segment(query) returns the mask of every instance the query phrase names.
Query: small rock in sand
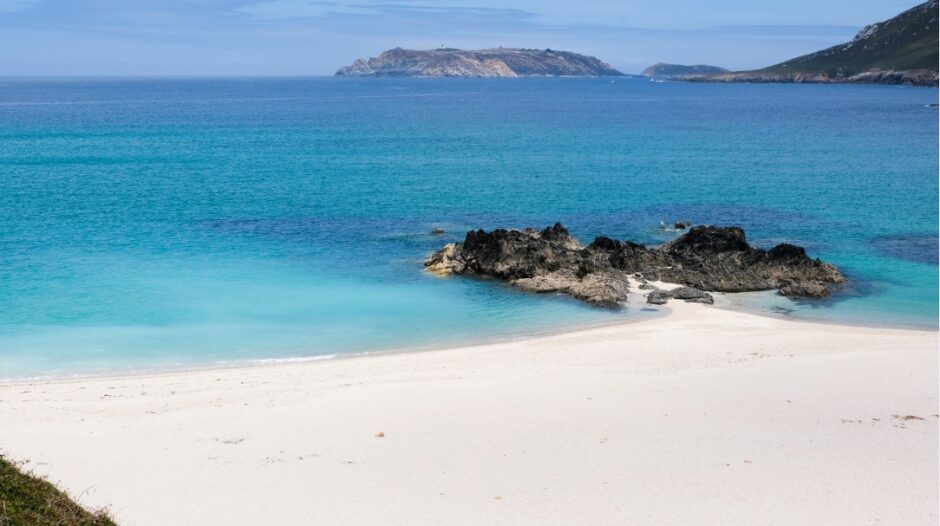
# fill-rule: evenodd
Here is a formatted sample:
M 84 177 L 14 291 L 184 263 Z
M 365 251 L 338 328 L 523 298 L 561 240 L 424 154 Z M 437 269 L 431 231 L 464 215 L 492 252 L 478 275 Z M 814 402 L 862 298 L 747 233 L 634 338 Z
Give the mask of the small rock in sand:
M 647 295 L 647 304 L 662 305 L 667 303 L 669 299 L 680 299 L 689 302 L 713 304 L 714 298 L 709 294 L 694 288 L 682 286 L 670 291 L 654 290 Z
M 647 303 L 655 305 L 663 305 L 667 303 L 670 296 L 669 296 L 668 292 L 662 290 L 654 290 L 647 295 Z

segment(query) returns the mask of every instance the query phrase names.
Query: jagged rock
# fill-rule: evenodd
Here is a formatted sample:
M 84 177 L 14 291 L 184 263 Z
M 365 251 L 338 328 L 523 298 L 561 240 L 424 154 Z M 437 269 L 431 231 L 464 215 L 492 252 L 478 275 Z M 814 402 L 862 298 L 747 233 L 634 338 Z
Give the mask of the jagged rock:
M 440 274 L 473 274 L 503 279 L 520 288 L 538 293 L 567 293 L 574 297 L 597 305 L 614 306 L 625 300 L 629 291 L 627 273 L 612 268 L 605 262 L 596 260 L 582 249 L 578 243 L 563 226 L 558 224 L 540 231 L 532 230 L 496 230 L 490 233 L 480 230 L 468 232 L 462 245 L 449 245 L 433 255 L 424 263 L 431 271 Z
M 441 235 L 445 233 L 445 230 L 441 228 L 435 227 L 436 228 L 432 228 L 431 233 L 434 235 Z
M 707 291 L 740 292 L 778 289 L 785 284 L 791 284 L 790 290 L 799 291 L 796 285 L 817 282 L 827 284 L 825 296 L 828 292 L 828 285 L 842 283 L 844 279 L 837 269 L 831 265 L 807 257 L 803 248 L 783 243 L 767 251 L 749 246 L 744 231 L 737 227 L 694 226 L 683 236 L 661 246 L 657 251 L 671 264 L 648 270 L 643 274 L 648 278 L 663 281 L 683 284 Z
M 688 226 L 685 222 L 681 221 L 676 221 L 674 224 L 674 229 L 679 230 L 683 230 L 687 228 Z
M 522 230 L 469 231 L 462 243 L 448 244 L 424 261 L 428 270 L 439 275 L 461 274 L 502 279 L 522 289 L 543 293 L 564 293 L 596 305 L 615 306 L 627 300 L 630 275 L 644 281 L 648 279 L 681 284 L 695 289 L 671 293 L 670 297 L 707 303 L 714 301 L 702 291 L 736 292 L 779 289 L 782 294 L 792 296 L 822 297 L 828 294 L 832 285 L 841 283 L 845 280 L 834 266 L 807 257 L 803 248 L 783 243 L 767 251 L 750 246 L 742 229 L 735 227 L 696 226 L 678 238 L 659 247 L 652 248 L 630 242 L 598 237 L 588 246 L 582 247 L 561 224 L 556 225 L 539 231 L 530 228 Z
M 578 279 L 574 279 L 569 275 L 557 272 L 548 274 L 514 280 L 513 284 L 521 289 L 541 293 L 567 293 L 573 297 L 596 305 L 612 307 L 626 300 L 630 289 L 626 281 L 615 276 L 596 274 L 590 274 Z
M 450 243 L 440 250 L 431 255 L 424 263 L 427 270 L 437 275 L 446 276 L 456 273 L 464 273 L 464 267 L 459 260 L 455 259 L 456 251 L 456 244 Z

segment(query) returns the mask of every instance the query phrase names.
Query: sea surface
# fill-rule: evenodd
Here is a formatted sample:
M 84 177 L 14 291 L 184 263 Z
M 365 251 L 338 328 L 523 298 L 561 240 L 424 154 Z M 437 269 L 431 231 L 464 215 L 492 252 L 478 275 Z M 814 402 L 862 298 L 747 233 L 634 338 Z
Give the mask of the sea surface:
M 560 221 L 585 243 L 600 234 L 659 244 L 677 235 L 657 228 L 676 220 L 744 227 L 753 244 L 795 243 L 844 270 L 851 282 L 841 294 L 823 301 L 794 301 L 763 292 L 729 298 L 735 308 L 828 322 L 937 329 L 938 312 L 938 136 L 937 89 L 890 86 L 699 84 L 600 79 L 0 79 L 0 378 L 64 376 L 446 346 L 503 339 L 656 315 L 637 303 L 617 312 L 590 307 L 564 297 L 528 295 L 492 281 L 435 278 L 421 271 L 424 257 L 473 228 L 544 226 Z

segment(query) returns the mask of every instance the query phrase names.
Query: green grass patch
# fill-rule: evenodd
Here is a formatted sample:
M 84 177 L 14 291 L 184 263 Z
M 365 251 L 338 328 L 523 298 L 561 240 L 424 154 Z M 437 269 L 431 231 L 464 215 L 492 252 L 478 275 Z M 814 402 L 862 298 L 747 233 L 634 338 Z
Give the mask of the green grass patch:
M 90 512 L 73 501 L 68 495 L 46 480 L 21 471 L 21 465 L 0 457 L 0 526 L 116 526 L 104 511 Z

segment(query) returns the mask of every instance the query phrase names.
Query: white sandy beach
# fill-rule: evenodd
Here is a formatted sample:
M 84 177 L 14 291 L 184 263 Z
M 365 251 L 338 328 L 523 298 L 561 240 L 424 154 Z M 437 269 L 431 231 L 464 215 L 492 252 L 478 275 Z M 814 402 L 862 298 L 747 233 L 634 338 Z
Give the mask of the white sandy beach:
M 0 385 L 0 449 L 59 483 L 89 507 L 108 506 L 123 525 L 257 525 L 264 524 L 503 525 L 936 525 L 938 518 L 938 333 L 836 326 L 789 321 L 690 304 L 673 304 L 674 314 L 664 318 L 518 342 L 436 351 L 130 377 Z

